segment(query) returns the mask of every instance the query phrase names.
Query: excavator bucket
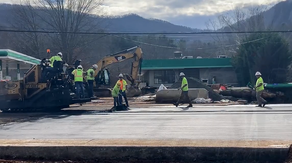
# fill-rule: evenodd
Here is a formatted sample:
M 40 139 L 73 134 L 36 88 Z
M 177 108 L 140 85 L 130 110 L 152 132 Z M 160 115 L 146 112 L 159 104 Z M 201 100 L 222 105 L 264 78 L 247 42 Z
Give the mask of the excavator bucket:
M 142 93 L 142 92 L 140 88 L 133 86 L 129 86 L 131 87 L 127 88 L 127 96 L 130 97 L 136 97 L 141 95 Z

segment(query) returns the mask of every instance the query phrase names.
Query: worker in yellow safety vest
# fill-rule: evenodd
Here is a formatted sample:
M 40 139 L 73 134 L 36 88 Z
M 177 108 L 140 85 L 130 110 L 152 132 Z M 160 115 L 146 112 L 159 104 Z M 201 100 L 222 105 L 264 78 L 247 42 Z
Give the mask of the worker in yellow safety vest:
M 63 56 L 61 52 L 58 53 L 58 54 L 50 58 L 51 67 L 54 67 L 54 62 L 57 61 L 62 61 L 62 56 Z
M 98 67 L 95 63 L 89 70 L 88 68 L 86 75 L 87 73 L 87 77 L 86 77 L 88 85 L 88 94 L 89 98 L 93 97 L 94 96 L 93 91 L 93 86 L 95 77 L 94 76 L 95 71 Z
M 74 75 L 74 79 L 76 90 L 77 98 L 79 98 L 83 97 L 83 67 L 80 65 L 77 67 L 78 68 L 72 71 L 72 75 Z
M 120 88 L 119 101 L 121 105 L 123 102 L 123 97 L 125 101 L 127 107 L 129 107 L 128 100 L 127 101 L 126 91 L 127 83 L 124 79 L 124 78 L 123 74 L 119 74 L 119 81 L 118 79 L 117 83 L 120 83 Z
M 176 107 L 185 100 L 190 104 L 186 107 L 193 107 L 192 103 L 188 95 L 188 82 L 186 78 L 184 73 L 182 71 L 180 74 L 180 78 L 182 82 L 181 84 L 181 88 L 180 86 L 179 90 L 182 90 L 180 97 L 176 103 L 174 104 Z
M 256 92 L 256 96 L 258 104 L 257 108 L 258 107 L 266 107 L 264 106 L 268 103 L 267 102 L 266 100 L 262 98 L 262 94 L 264 90 L 264 82 L 261 76 L 263 75 L 259 72 L 256 72 L 255 75 L 257 79 L 255 87 Z

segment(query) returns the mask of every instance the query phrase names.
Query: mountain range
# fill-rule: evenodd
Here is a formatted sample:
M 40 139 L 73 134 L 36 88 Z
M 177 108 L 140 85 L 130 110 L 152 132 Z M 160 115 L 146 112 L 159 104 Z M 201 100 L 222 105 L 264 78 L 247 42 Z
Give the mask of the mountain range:
M 117 17 L 101 17 L 93 16 L 90 18 L 94 21 L 101 22 L 100 26 L 108 32 L 145 32 L 149 33 L 154 32 L 154 33 L 161 32 L 195 32 L 199 31 L 198 29 L 194 29 L 187 27 L 173 24 L 166 21 L 161 20 L 157 19 L 147 19 L 135 14 L 130 14 L 126 15 Z M 9 21 L 14 18 L 12 18 L 12 14 L 15 7 L 22 7 L 18 5 L 2 4 L 0 4 L 0 27 L 5 27 L 10 26 Z
M 103 23 L 100 26 L 108 32 L 145 32 L 149 33 L 154 32 L 154 33 L 161 32 L 198 32 L 203 30 L 195 29 L 183 26 L 173 24 L 166 21 L 155 19 L 147 19 L 135 14 L 131 14 L 118 17 L 91 17 Z M 263 17 L 264 15 L 264 21 L 266 26 L 271 26 L 271 24 L 274 28 L 281 29 L 287 29 L 291 27 L 292 23 L 292 0 L 287 0 L 278 3 L 270 9 L 264 12 Z M 4 4 L 0 4 L 0 28 L 10 26 L 9 22 L 12 18 L 13 8 L 16 7 L 22 7 L 17 5 Z

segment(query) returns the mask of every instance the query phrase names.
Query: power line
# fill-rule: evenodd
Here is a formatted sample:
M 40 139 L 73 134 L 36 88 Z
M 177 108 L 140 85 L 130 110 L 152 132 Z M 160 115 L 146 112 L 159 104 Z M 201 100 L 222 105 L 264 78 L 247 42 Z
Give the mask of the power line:
M 153 44 L 139 41 L 133 39 L 129 39 L 124 37 L 112 35 L 119 38 L 122 38 L 126 40 L 130 40 L 130 41 L 142 44 L 156 47 L 164 48 L 173 49 L 177 49 L 177 47 L 166 46 Z
M 264 31 L 236 31 L 230 32 L 224 31 L 222 32 L 218 31 L 208 32 L 204 31 L 200 32 L 72 32 L 68 31 L 66 32 L 62 32 L 50 30 L 25 30 L 5 29 L 0 29 L 0 32 L 22 33 L 38 33 L 57 34 L 71 34 L 90 35 L 110 34 L 115 35 L 192 35 L 219 34 L 244 34 L 263 33 L 292 33 L 292 30 L 282 30 Z

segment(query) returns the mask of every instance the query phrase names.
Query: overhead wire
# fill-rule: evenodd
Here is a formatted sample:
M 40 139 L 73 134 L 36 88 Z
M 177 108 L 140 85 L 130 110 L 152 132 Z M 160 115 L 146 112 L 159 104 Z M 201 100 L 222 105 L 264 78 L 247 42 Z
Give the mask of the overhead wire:
M 263 33 L 292 33 L 292 30 L 276 30 L 264 31 L 266 30 L 260 31 L 215 31 L 211 31 L 189 32 L 81 32 L 77 32 L 65 31 L 65 32 L 49 30 L 28 30 L 10 29 L 0 29 L 0 32 L 22 33 L 42 33 L 59 34 L 64 33 L 69 34 L 73 34 L 92 35 L 104 34 L 121 35 L 193 35 L 212 34 L 244 34 Z
M 166 46 L 162 45 L 158 45 L 144 42 L 124 37 L 115 35 L 108 33 L 102 33 L 104 36 L 99 37 L 101 38 L 111 35 L 115 37 L 121 38 L 132 41 L 138 43 L 150 46 L 158 47 L 162 48 L 175 49 L 179 49 L 176 47 Z M 229 47 L 242 45 L 250 43 L 259 41 L 264 39 L 266 38 L 261 38 L 257 39 L 245 42 L 227 45 L 224 45 L 224 47 Z M 31 62 L 29 61 L 33 61 L 36 59 L 24 59 L 26 60 L 22 60 L 24 61 Z M 208 50 L 218 49 L 221 47 L 217 47 L 215 48 L 208 48 Z M 14 62 L 12 61 L 7 61 L 10 62 Z M 291 38 L 291 35 L 290 36 Z
M 177 47 L 166 46 L 162 45 L 158 45 L 144 42 L 139 41 L 132 39 L 127 38 L 119 36 L 117 36 L 113 35 L 113 36 L 125 39 L 126 40 L 130 40 L 130 41 L 142 44 L 156 47 L 165 48 L 173 49 L 177 49 Z

